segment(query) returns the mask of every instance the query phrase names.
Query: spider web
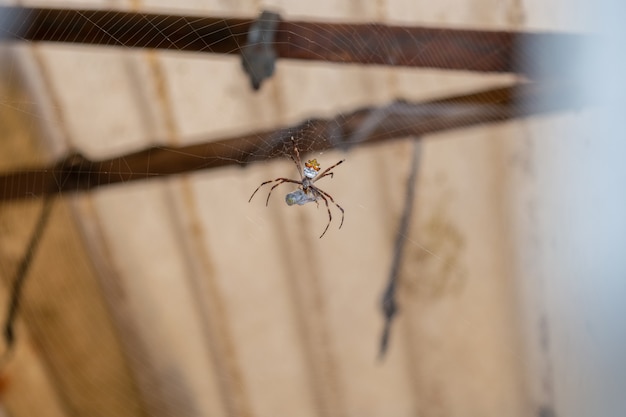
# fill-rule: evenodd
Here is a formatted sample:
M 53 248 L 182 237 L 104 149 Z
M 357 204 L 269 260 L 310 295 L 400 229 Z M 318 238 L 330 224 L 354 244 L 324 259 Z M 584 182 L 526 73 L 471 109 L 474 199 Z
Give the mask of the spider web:
M 3 56 L 0 104 L 4 131 L 2 172 L 29 170 L 43 175 L 63 162 L 81 181 L 98 171 L 98 186 L 85 190 L 83 182 L 76 182 L 76 193 L 57 193 L 47 234 L 44 230 L 22 304 L 25 325 L 17 326 L 17 364 L 30 363 L 61 387 L 52 404 L 80 415 L 94 415 L 93 400 L 113 398 L 97 411 L 101 415 L 295 415 L 358 414 L 368 393 L 377 393 L 372 415 L 454 414 L 455 395 L 475 379 L 496 377 L 478 365 L 487 356 L 501 370 L 526 358 L 504 327 L 515 322 L 500 298 L 518 289 L 500 283 L 507 270 L 506 240 L 489 231 L 498 212 L 485 202 L 495 195 L 484 183 L 496 177 L 538 171 L 533 124 L 520 129 L 506 126 L 447 133 L 424 145 L 419 165 L 412 167 L 412 131 L 428 125 L 428 132 L 447 131 L 476 116 L 476 107 L 435 101 L 508 86 L 521 80 L 517 76 L 278 59 L 274 75 L 254 92 L 237 56 L 113 47 L 24 42 L 0 47 Z M 573 13 L 570 9 L 559 10 L 557 24 L 548 11 L 512 5 L 503 16 L 485 7 L 444 4 L 405 10 L 391 2 L 372 2 L 368 5 L 345 2 L 333 7 L 305 3 L 279 6 L 285 20 L 380 22 L 392 24 L 473 27 L 481 30 L 497 20 L 496 29 L 570 29 Z M 249 205 L 246 200 L 260 182 L 278 177 L 299 179 L 291 161 L 293 136 L 304 160 L 316 157 L 324 169 L 344 157 L 347 161 L 319 185 L 346 208 L 346 224 L 338 231 L 338 211 L 323 241 L 316 240 L 327 221 L 324 206 L 286 207 L 282 200 L 290 186 L 281 185 L 266 208 L 263 193 Z M 24 254 L 41 209 L 42 195 L 35 192 L 25 200 L 2 204 L 2 277 L 8 286 Z M 390 339 L 391 361 L 382 366 L 373 361 L 383 321 L 374 305 L 395 269 L 402 320 Z M 558 366 L 550 358 L 562 344 L 557 340 L 543 346 L 532 379 L 541 381 L 544 390 L 530 390 L 541 416 L 570 407 L 558 402 Z M 259 14 L 258 4 L 243 6 L 178 4 L 176 11 L 169 4 L 136 3 L 104 6 L 141 8 L 142 12 L 250 18 Z M 176 156 L 197 167 L 177 177 L 154 167 Z M 554 310 L 546 306 L 527 320 L 540 319 L 541 327 L 530 330 L 549 340 Z M 512 163 L 508 171 L 484 173 L 490 163 L 480 155 L 504 153 L 494 165 Z M 489 121 L 503 119 L 498 105 L 481 107 L 480 116 Z M 20 333 L 44 348 L 40 354 L 19 346 Z M 504 382 L 495 395 L 507 399 L 515 384 Z M 104 355 L 108 370 L 95 367 L 89 356 Z M 531 206 L 535 196 L 530 191 L 514 201 Z M 487 415 L 471 401 L 464 410 L 473 415 Z M 384 137 L 378 145 L 360 146 L 376 133 Z M 486 144 L 497 137 L 507 138 L 499 151 Z M 434 53 L 415 45 L 416 59 Z M 15 401 L 6 406 L 18 416 L 23 408 Z M 540 291 L 554 291 L 550 283 L 539 282 Z M 415 189 L 405 188 L 417 170 Z M 483 315 L 503 317 L 500 323 L 485 319 Z M 62 318 L 85 316 L 70 325 Z M 284 401 L 286 391 L 293 392 L 294 401 Z M 364 381 L 346 386 L 357 375 Z M 186 340 L 185 348 L 178 347 L 175 340 Z M 503 380 L 518 378 L 512 370 Z M 18 177 L 11 186 L 24 185 Z M 98 323 L 98 333 L 87 322 Z M 486 93 L 497 103 L 498 94 Z

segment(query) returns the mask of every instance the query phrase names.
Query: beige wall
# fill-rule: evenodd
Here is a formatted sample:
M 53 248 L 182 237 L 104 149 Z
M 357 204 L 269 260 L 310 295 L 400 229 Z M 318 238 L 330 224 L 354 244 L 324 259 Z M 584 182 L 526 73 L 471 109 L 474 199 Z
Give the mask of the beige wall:
M 401 312 L 393 330 L 391 349 L 382 364 L 376 358 L 382 319 L 377 305 L 388 275 L 397 225 L 402 211 L 404 187 L 409 170 L 411 142 L 403 141 L 378 146 L 312 155 L 326 167 L 344 157 L 346 161 L 323 186 L 345 209 L 345 225 L 339 231 L 335 220 L 322 240 L 317 238 L 328 220 L 323 206 L 288 207 L 281 202 L 288 186 L 279 188 L 267 208 L 262 195 L 248 204 L 249 195 L 262 181 L 295 172 L 288 159 L 109 187 L 59 200 L 29 283 L 18 355 L 7 371 L 23 384 L 9 383 L 6 406 L 12 415 L 33 415 L 29 407 L 56 408 L 57 415 L 314 416 L 522 416 L 553 405 L 554 398 L 532 384 L 546 373 L 542 359 L 529 355 L 521 325 L 518 288 L 527 270 L 518 266 L 519 224 L 510 187 L 529 184 L 527 165 L 534 156 L 534 122 L 514 122 L 435 135 L 424 140 L 413 223 L 409 231 L 400 287 Z M 40 125 L 43 144 L 24 154 L 60 155 L 75 149 L 96 160 L 159 144 L 182 145 L 203 139 L 294 124 L 305 117 L 327 115 L 401 98 L 414 100 L 460 93 L 509 82 L 513 77 L 408 69 L 368 68 L 307 62 L 279 62 L 275 76 L 258 93 L 250 92 L 237 58 L 123 51 L 116 49 L 39 45 L 13 51 L 12 62 L 24 69 L 38 108 L 21 116 L 25 126 Z M 389 22 L 417 25 L 510 29 L 564 29 L 571 23 L 562 14 L 576 12 L 556 3 L 482 1 L 476 2 L 345 1 L 333 2 L 179 2 L 176 10 L 211 15 L 256 15 L 261 7 L 276 7 L 285 18 Z M 3 239 L 3 249 L 14 246 L 13 262 L 5 261 L 1 276 L 7 281 L 29 233 L 16 225 L 26 218 L 34 224 L 37 201 L 3 207 L 1 222 L 17 230 Z M 98 2 L 123 8 L 171 8 L 171 2 Z M 47 393 L 31 403 L 22 399 L 35 389 Z

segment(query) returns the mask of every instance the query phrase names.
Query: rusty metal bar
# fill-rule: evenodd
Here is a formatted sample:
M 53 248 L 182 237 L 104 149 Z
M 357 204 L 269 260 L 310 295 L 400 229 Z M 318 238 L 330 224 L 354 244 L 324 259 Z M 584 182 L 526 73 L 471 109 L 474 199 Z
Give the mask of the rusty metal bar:
M 298 125 L 273 131 L 259 132 L 232 138 L 205 141 L 194 145 L 179 147 L 157 147 L 101 161 L 92 161 L 80 155 L 72 155 L 56 164 L 0 174 L 0 201 L 22 199 L 68 192 L 92 190 L 98 187 L 233 165 L 244 166 L 251 162 L 284 156 L 284 144 L 289 143 L 291 135 L 296 137 L 302 150 L 319 151 L 331 148 L 344 148 L 357 145 L 378 143 L 409 136 L 422 137 L 426 134 L 540 114 L 577 109 L 585 105 L 576 94 L 576 89 L 568 83 L 547 83 L 518 85 L 487 90 L 471 94 L 418 103 L 396 102 L 384 107 L 360 109 L 350 113 L 342 113 L 331 119 L 310 119 Z
M 419 67 L 487 72 L 512 72 L 523 73 L 532 77 L 549 75 L 563 77 L 566 71 L 575 67 L 566 64 L 574 59 L 586 38 L 580 35 L 568 34 L 449 29 L 382 25 L 378 24 L 352 24 L 280 20 L 273 44 L 279 58 L 376 65 Z M 246 41 L 252 19 L 151 14 L 108 10 L 94 10 L 0 7 L 0 40 L 57 42 L 114 46 L 128 48 L 143 48 L 226 54 L 238 54 Z M 537 72 L 535 63 L 540 63 L 542 68 Z

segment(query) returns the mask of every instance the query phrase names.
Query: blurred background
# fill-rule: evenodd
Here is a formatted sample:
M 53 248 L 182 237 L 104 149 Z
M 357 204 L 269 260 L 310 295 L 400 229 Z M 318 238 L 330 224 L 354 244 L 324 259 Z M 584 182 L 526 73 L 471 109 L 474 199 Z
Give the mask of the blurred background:
M 247 135 L 262 148 L 274 145 L 263 133 L 309 120 L 347 115 L 364 106 L 383 108 L 393 102 L 423 102 L 528 82 L 525 75 L 512 71 L 499 73 L 278 59 L 274 73 L 256 92 L 242 68 L 240 56 L 24 41 L 0 42 L 0 175 L 22 172 L 48 173 L 53 165 L 76 153 L 93 162 L 119 157 L 118 165 L 105 167 L 112 184 L 57 195 L 31 192 L 12 199 L 11 187 L 24 187 L 18 177 L 5 182 L 0 210 L 0 316 L 4 320 L 15 301 L 14 280 L 25 270 L 11 353 L 0 371 L 0 415 L 13 416 L 517 416 L 619 416 L 625 414 L 626 288 L 626 210 L 623 120 L 624 74 L 622 6 L 618 1 L 590 2 L 514 0 L 376 1 L 266 1 L 172 0 L 67 1 L 2 2 L 6 5 L 58 7 L 254 19 L 266 8 L 288 20 L 510 31 L 591 34 L 595 42 L 575 57 L 562 57 L 574 70 L 582 104 L 558 103 L 563 110 L 495 123 L 446 128 L 420 136 L 397 133 L 397 138 L 365 146 L 336 146 L 324 134 L 302 142 L 302 157 L 318 159 L 323 169 L 345 158 L 332 176 L 317 183 L 346 211 L 343 226 L 338 230 L 341 214 L 331 203 L 333 219 L 323 239 L 318 238 L 329 220 L 325 205 L 288 206 L 282 201 L 294 184 L 278 186 L 266 208 L 267 186 L 248 204 L 251 193 L 264 181 L 280 177 L 298 179 L 287 142 L 278 158 L 265 158 L 249 147 L 227 145 L 231 157 L 205 157 L 203 169 L 178 175 L 150 174 L 140 181 L 119 180 L 130 168 L 132 154 L 148 149 L 175 149 Z M 380 303 L 391 279 L 398 311 L 391 322 L 387 351 L 379 355 L 385 319 Z M 518 44 L 523 66 L 543 69 L 531 45 Z M 406 116 L 418 126 L 424 116 L 414 112 Z M 78 163 L 71 168 L 85 173 L 95 168 Z

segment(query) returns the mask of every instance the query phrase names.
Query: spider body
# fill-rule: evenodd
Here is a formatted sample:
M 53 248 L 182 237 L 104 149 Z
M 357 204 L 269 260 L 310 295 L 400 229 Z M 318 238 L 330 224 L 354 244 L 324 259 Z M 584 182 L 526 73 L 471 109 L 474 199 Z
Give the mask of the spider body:
M 300 181 L 281 177 L 261 183 L 252 194 L 248 202 L 250 202 L 259 189 L 265 185 L 276 183 L 271 187 L 266 200 L 266 206 L 268 205 L 271 194 L 275 188 L 284 183 L 291 183 L 298 184 L 298 188 L 285 196 L 285 200 L 288 205 L 303 205 L 312 202 L 319 204 L 319 200 L 322 200 L 326 206 L 329 218 L 328 222 L 320 238 L 323 237 L 332 221 L 332 214 L 330 210 L 329 200 L 341 211 L 342 217 L 339 228 L 342 227 L 344 219 L 344 209 L 338 204 L 334 200 L 332 196 L 319 188 L 314 183 L 324 177 L 328 176 L 333 177 L 333 169 L 345 161 L 345 159 L 341 160 L 320 173 L 321 167 L 316 159 L 308 160 L 303 166 L 300 158 L 299 151 L 292 137 L 294 148 L 294 156 L 290 156 L 292 160 L 295 164 L 301 177 Z

